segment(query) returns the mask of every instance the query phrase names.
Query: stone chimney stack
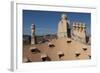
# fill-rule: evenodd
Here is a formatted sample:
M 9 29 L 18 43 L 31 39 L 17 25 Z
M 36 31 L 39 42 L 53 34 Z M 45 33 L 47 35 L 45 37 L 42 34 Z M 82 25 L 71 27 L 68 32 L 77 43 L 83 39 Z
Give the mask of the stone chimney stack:
M 84 22 L 82 26 L 82 30 L 81 37 L 83 38 L 82 42 L 86 43 L 86 26 Z
M 73 33 L 72 31 L 73 37 L 73 39 L 76 40 L 86 43 L 86 28 L 85 23 L 77 22 L 73 22 L 73 27 L 72 25 Z
M 69 25 L 70 23 L 68 19 L 67 20 L 67 15 L 66 14 L 62 14 L 61 16 L 61 20 L 59 22 L 58 26 L 58 30 L 57 34 L 58 38 L 68 37 L 68 33 L 67 35 Z
M 31 26 L 31 44 L 36 44 L 35 35 L 35 25 L 33 23 Z

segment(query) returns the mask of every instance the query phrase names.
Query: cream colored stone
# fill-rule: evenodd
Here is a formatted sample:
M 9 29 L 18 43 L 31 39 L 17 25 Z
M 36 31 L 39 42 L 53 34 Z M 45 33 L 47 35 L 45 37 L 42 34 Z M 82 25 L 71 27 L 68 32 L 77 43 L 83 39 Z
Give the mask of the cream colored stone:
M 32 45 L 35 44 L 36 40 L 35 42 L 35 25 L 33 23 L 31 26 L 31 43 Z
M 69 20 L 67 20 L 67 16 L 64 14 L 62 14 L 61 19 L 58 25 L 58 33 L 57 31 L 58 38 L 65 37 L 67 37 L 67 29 L 69 25 Z

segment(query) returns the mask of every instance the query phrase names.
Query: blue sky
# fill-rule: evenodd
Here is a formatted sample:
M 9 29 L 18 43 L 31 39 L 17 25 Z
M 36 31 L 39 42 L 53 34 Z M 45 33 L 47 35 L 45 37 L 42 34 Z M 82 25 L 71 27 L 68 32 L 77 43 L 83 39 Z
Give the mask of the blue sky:
M 42 11 L 28 10 L 23 10 L 23 33 L 25 34 L 29 34 L 30 36 L 31 32 L 30 28 L 31 24 L 35 24 L 36 28 L 36 34 L 41 34 L 45 33 L 43 34 L 50 33 L 56 33 L 57 31 L 58 24 L 60 20 L 60 18 L 63 13 L 67 15 L 68 19 L 69 21 L 70 19 L 71 24 L 69 25 L 72 25 L 72 22 L 76 22 L 74 21 L 79 22 L 84 22 L 86 25 L 88 34 L 89 33 L 91 33 L 91 14 L 89 13 L 83 13 L 69 12 L 62 12 L 48 11 Z

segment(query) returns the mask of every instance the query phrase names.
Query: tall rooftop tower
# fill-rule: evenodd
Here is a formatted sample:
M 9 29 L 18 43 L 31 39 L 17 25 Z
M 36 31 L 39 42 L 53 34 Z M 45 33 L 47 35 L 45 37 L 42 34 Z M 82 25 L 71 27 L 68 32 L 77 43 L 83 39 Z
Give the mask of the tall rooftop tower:
M 57 34 L 58 38 L 64 37 L 68 37 L 68 32 L 69 24 L 69 20 L 67 19 L 67 15 L 63 14 L 61 15 L 61 19 L 58 25 L 58 30 Z
M 86 27 L 85 23 L 77 22 L 73 22 L 73 33 L 72 31 L 73 35 L 73 39 L 76 40 L 78 40 L 84 43 L 86 43 Z
M 31 44 L 35 44 L 36 43 L 35 36 L 35 24 L 32 24 L 31 27 Z

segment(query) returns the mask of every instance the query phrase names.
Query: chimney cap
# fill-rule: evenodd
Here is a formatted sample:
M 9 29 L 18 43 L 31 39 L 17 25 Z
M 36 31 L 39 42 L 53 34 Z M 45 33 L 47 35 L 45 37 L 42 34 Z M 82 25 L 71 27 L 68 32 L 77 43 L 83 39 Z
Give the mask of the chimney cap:
M 62 14 L 61 17 L 62 19 L 66 19 L 67 17 L 67 15 L 66 14 Z

